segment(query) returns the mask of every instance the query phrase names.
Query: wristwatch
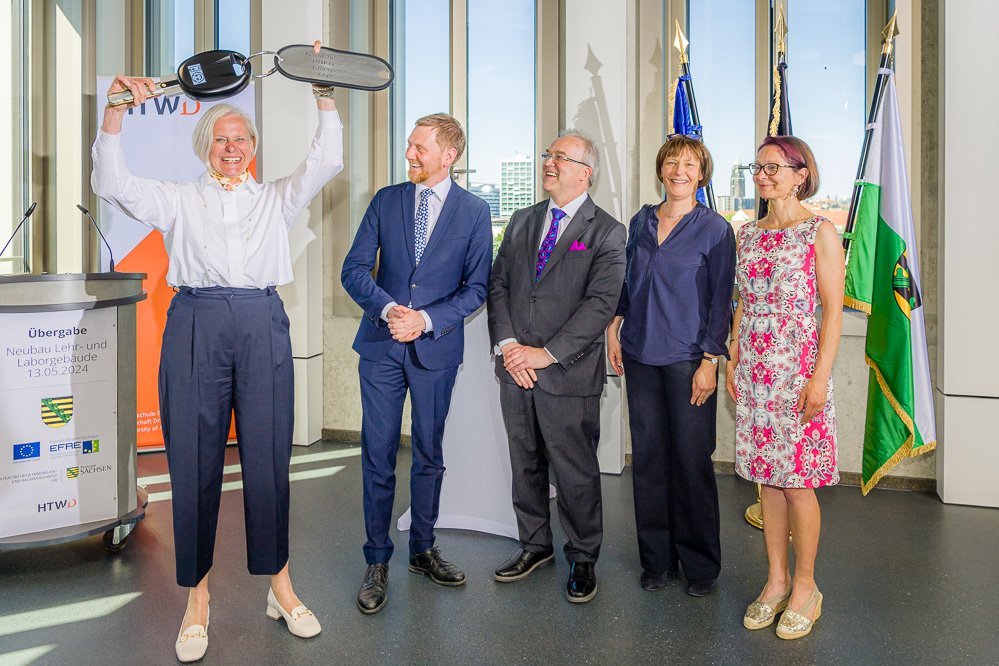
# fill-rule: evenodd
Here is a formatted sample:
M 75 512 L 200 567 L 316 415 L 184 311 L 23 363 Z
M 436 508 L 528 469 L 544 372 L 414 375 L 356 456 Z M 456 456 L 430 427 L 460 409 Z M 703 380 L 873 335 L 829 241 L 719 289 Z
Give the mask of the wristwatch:
M 706 356 L 701 360 L 710 362 L 713 365 L 717 366 L 718 364 L 718 357 L 708 357 Z

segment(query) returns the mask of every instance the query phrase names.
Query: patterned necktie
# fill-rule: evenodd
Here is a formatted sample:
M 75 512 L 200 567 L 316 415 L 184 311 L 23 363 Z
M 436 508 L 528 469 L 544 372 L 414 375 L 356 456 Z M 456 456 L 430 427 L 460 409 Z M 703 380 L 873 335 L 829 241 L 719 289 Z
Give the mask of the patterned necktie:
M 536 281 L 539 280 L 555 246 L 558 236 L 560 221 L 566 217 L 566 213 L 559 208 L 552 208 L 552 220 L 550 228 L 541 245 L 538 254 L 538 258 L 536 266 Z
M 427 243 L 429 216 L 429 200 L 433 193 L 433 189 L 427 188 L 420 193 L 420 200 L 416 214 L 415 227 L 415 259 L 417 266 L 421 259 Z

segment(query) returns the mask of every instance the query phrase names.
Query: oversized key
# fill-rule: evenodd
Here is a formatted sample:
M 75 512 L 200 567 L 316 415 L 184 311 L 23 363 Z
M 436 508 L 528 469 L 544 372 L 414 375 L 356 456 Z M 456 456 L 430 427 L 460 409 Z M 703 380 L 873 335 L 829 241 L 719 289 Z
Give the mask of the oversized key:
M 227 50 L 214 50 L 196 54 L 181 63 L 175 76 L 162 79 L 156 83 L 155 90 L 149 93 L 150 97 L 184 94 L 196 100 L 206 100 L 226 98 L 239 93 L 247 87 L 252 76 L 252 68 L 248 59 L 238 52 Z M 127 90 L 108 94 L 109 105 L 116 106 L 133 103 L 134 99 L 131 91 Z
M 176 76 L 159 80 L 149 97 L 183 94 L 197 100 L 219 99 L 238 94 L 248 85 L 251 78 L 262 78 L 278 72 L 290 79 L 317 84 L 371 91 L 381 90 L 389 86 L 395 77 L 390 64 L 377 56 L 323 47 L 317 52 L 313 45 L 288 45 L 277 52 L 261 51 L 248 57 L 234 51 L 216 50 L 196 54 L 180 64 Z M 264 74 L 253 76 L 250 58 L 268 54 L 274 56 L 274 67 Z M 116 106 L 133 102 L 133 95 L 128 90 L 108 95 L 109 104 Z

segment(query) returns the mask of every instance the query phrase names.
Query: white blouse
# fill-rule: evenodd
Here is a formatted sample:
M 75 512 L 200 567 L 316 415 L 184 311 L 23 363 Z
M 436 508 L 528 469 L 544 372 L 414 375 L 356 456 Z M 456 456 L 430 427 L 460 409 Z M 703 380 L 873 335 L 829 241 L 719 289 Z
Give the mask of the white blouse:
M 120 146 L 120 136 L 99 131 L 92 149 L 94 169 L 91 181 L 95 193 L 123 213 L 162 232 L 169 261 L 167 280 L 173 286 L 206 287 L 262 288 L 287 284 L 294 278 L 287 232 L 302 210 L 343 167 L 343 127 L 337 111 L 319 111 L 319 125 L 306 160 L 290 175 L 261 185 L 251 177 L 234 191 L 227 191 L 206 172 L 198 181 L 175 183 L 137 177 L 129 173 Z

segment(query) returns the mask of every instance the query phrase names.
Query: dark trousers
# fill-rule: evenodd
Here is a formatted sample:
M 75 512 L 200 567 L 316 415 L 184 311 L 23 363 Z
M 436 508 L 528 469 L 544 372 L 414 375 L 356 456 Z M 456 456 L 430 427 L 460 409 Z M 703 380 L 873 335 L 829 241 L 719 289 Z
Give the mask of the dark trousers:
M 181 290 L 171 302 L 163 338 L 159 378 L 160 409 L 171 480 L 177 583 L 186 587 L 196 586 L 212 567 L 224 464 L 224 452 L 234 410 L 243 484 L 248 569 L 251 574 L 274 575 L 284 567 L 288 559 L 289 470 L 293 425 L 293 371 L 288 320 L 281 300 L 273 288 L 263 290 L 216 288 Z
M 359 368 L 363 416 L 361 437 L 364 516 L 367 540 L 363 548 L 367 563 L 387 563 L 395 549 L 389 535 L 395 491 L 395 467 L 400 438 L 404 400 L 409 390 L 412 410 L 411 523 L 409 541 L 409 553 L 420 553 L 434 545 L 433 529 L 438 517 L 440 492 L 445 469 L 442 448 L 443 432 L 458 367 L 430 371 L 420 365 L 412 344 L 395 344 L 387 355 L 377 362 L 360 359 Z
M 529 552 L 539 552 L 552 546 L 553 535 L 550 527 L 549 468 L 554 470 L 559 518 L 568 539 L 564 551 L 569 562 L 596 562 L 602 540 L 602 504 L 599 465 L 596 453 L 599 437 L 599 396 L 559 396 L 548 394 L 537 388 L 526 390 L 501 381 L 501 406 L 508 437 L 512 471 L 512 495 L 522 547 Z
M 702 406 L 691 405 L 692 379 L 700 361 L 684 361 L 664 366 L 644 365 L 624 355 L 625 372 L 632 442 L 634 499 L 640 560 L 643 570 L 660 573 L 681 564 L 688 580 L 716 579 L 720 571 L 720 526 L 718 494 L 711 456 L 716 446 L 716 426 L 717 392 L 713 393 Z

